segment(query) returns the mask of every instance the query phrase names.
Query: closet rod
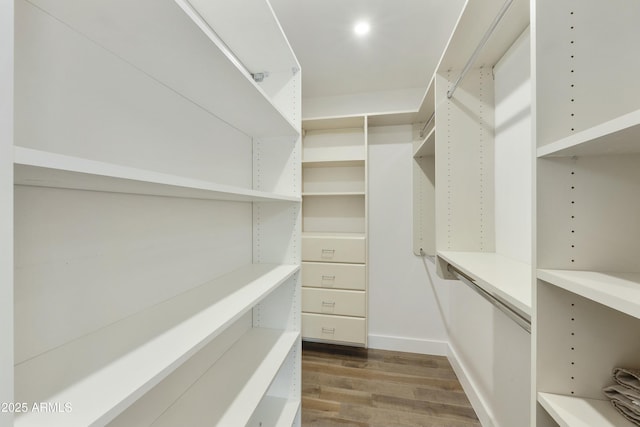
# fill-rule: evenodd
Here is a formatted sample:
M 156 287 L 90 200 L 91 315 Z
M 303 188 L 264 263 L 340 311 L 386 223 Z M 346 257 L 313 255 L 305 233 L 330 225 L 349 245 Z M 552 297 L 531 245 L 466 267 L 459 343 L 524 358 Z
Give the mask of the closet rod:
M 425 131 L 428 126 L 432 123 L 435 118 L 435 110 L 431 115 L 427 122 L 425 124 L 420 132 L 420 136 L 421 138 L 425 136 Z
M 475 62 L 482 49 L 498 25 L 505 14 L 512 4 L 514 0 L 506 0 L 499 12 L 496 16 L 488 29 L 485 33 L 471 56 L 467 62 L 453 85 L 447 92 L 447 98 L 451 99 L 458 86 L 464 78 L 469 70 Z
M 521 314 L 509 304 L 494 296 L 478 285 L 470 278 L 449 264 L 446 269 L 453 274 L 457 278 L 496 307 L 526 331 L 531 334 L 531 321 Z

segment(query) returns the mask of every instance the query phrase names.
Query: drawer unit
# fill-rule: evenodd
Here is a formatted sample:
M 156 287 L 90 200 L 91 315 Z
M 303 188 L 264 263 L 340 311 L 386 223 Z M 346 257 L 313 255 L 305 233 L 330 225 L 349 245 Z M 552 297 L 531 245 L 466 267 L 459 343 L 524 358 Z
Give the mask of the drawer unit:
M 329 290 L 313 288 L 303 288 L 302 293 L 302 311 L 312 313 L 329 314 L 364 317 L 366 313 L 366 304 L 365 293 L 362 291 L 338 290 Z
M 303 234 L 302 239 L 302 257 L 303 261 L 331 262 L 354 263 L 365 263 L 365 237 L 360 234 L 330 235 Z
M 304 337 L 311 339 L 345 342 L 364 345 L 366 341 L 366 322 L 364 318 L 350 317 L 316 314 L 302 313 L 302 333 Z
M 365 291 L 366 275 L 366 266 L 361 264 L 348 264 L 332 263 L 310 262 L 302 262 L 302 286 L 309 287 L 359 290 Z

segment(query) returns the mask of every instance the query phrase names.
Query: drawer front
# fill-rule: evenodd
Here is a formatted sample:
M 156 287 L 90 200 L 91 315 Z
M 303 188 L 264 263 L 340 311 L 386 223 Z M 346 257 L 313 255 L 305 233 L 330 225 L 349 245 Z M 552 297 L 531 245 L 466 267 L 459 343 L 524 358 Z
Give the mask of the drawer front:
M 327 315 L 311 314 L 302 313 L 302 332 L 303 338 L 345 342 L 357 344 L 365 344 L 366 332 L 365 319 Z
M 313 288 L 302 288 L 302 311 L 310 313 L 343 315 L 364 317 L 366 313 L 366 304 L 365 293 L 362 291 L 338 290 L 328 290 Z
M 365 263 L 365 239 L 347 238 L 302 237 L 302 257 L 303 261 L 333 262 L 356 263 Z
M 302 262 L 302 286 L 309 287 L 328 288 L 361 290 L 365 290 L 366 274 L 366 265 L 352 264 L 322 263 L 306 262 Z

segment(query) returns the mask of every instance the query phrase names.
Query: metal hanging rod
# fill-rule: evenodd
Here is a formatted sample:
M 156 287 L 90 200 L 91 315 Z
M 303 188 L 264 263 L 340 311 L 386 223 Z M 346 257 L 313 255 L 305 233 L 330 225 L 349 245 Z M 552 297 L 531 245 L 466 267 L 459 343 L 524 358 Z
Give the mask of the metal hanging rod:
M 469 59 L 451 88 L 447 92 L 447 98 L 451 99 L 455 91 L 466 75 L 469 70 L 473 65 L 484 46 L 512 4 L 514 0 L 506 0 L 499 12 L 496 16 Z
M 421 138 L 425 136 L 425 131 L 428 126 L 432 123 L 435 118 L 435 110 L 431 115 L 427 122 L 425 124 L 420 132 L 420 136 Z
M 501 311 L 527 332 L 531 334 L 531 321 L 509 304 L 505 302 L 501 299 L 493 295 L 478 285 L 470 278 L 449 264 L 447 270 L 477 293 L 484 298 Z

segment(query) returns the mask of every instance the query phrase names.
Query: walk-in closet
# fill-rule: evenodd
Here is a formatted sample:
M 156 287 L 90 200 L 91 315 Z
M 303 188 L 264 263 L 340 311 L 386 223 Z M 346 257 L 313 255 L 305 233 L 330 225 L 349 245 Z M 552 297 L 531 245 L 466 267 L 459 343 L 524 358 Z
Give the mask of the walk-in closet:
M 639 81 L 640 4 L 635 0 L 92 0 L 0 0 L 0 427 L 640 427 L 640 85 Z

